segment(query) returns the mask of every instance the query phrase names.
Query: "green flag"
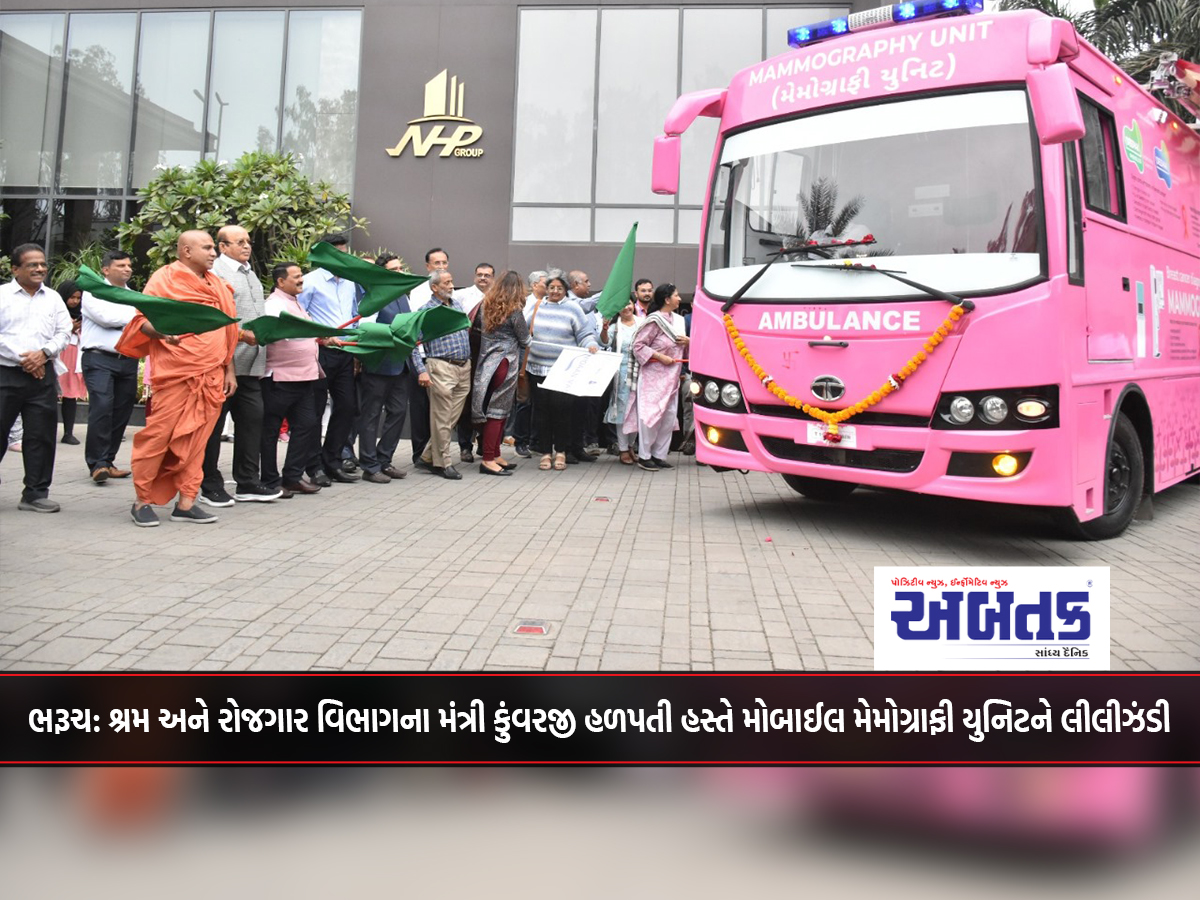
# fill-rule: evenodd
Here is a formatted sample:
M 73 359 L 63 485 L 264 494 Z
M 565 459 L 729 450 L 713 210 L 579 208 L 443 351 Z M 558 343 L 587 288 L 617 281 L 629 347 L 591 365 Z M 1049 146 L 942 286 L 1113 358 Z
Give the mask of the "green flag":
M 278 316 L 262 316 L 242 323 L 243 329 L 250 331 L 254 334 L 258 344 L 263 345 L 286 339 L 316 337 L 337 337 L 355 334 L 354 329 L 337 329 L 283 312 Z
M 358 302 L 358 315 L 369 316 L 378 312 L 389 303 L 427 281 L 428 277 L 392 271 L 336 249 L 326 242 L 318 242 L 311 250 L 308 257 L 310 263 L 357 284 L 366 291 Z
M 156 330 L 165 335 L 196 334 L 208 332 L 238 322 L 238 318 L 231 318 L 217 308 L 199 303 L 157 297 L 110 285 L 100 276 L 86 265 L 82 265 L 76 278 L 77 285 L 82 289 L 102 299 L 121 305 L 133 306 L 146 317 Z
M 468 327 L 470 323 L 466 315 L 453 307 L 439 306 L 399 315 L 389 324 L 369 323 L 360 324 L 351 343 L 342 348 L 347 352 L 360 356 L 365 363 L 376 364 L 389 360 L 399 361 L 409 356 L 419 340 L 429 341 Z
M 597 302 L 596 309 L 605 320 L 612 320 L 629 303 L 632 286 L 636 236 L 638 222 L 634 222 L 611 270 L 600 297 Z

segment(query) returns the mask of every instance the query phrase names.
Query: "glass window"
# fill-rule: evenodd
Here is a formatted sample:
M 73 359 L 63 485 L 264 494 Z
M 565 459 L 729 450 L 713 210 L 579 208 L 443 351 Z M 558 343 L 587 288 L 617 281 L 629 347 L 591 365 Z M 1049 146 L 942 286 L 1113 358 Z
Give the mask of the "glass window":
M 200 159 L 209 38 L 209 12 L 172 12 L 168 13 L 143 13 L 141 22 L 133 167 L 133 188 L 142 188 L 154 177 L 157 167 L 192 166 Z
M 296 153 L 301 172 L 310 177 L 328 181 L 339 191 L 348 192 L 352 190 L 357 126 L 361 12 L 354 10 L 293 11 L 289 18 L 284 115 L 283 150 Z
M 76 250 L 92 242 L 105 240 L 113 228 L 121 222 L 122 204 L 121 199 L 101 199 L 59 200 L 55 202 L 51 233 L 53 252 L 57 255 Z
M 656 209 L 614 208 L 596 208 L 595 229 L 595 241 L 622 243 L 626 238 L 634 221 L 639 222 L 637 240 L 639 244 L 650 243 L 674 243 L 674 211 L 669 209 Z
M 19 199 L 10 197 L 3 200 L 0 209 L 6 216 L 0 219 L 0 245 L 8 250 L 24 242 L 33 242 L 45 247 L 47 238 L 47 226 L 50 200 L 44 198 L 36 199 Z
M 514 202 L 591 203 L 597 14 L 594 10 L 522 10 L 520 17 L 520 43 L 514 152 Z M 514 231 L 514 240 L 532 240 L 518 237 Z
M 1120 162 L 1117 150 L 1115 123 L 1112 116 L 1085 98 L 1080 99 L 1086 131 L 1080 143 L 1083 163 L 1085 204 L 1088 208 L 1120 218 L 1124 218 L 1123 197 L 1120 182 Z
M 136 13 L 71 14 L 69 31 L 66 108 L 59 186 L 63 188 L 91 188 L 124 189 L 127 183 L 126 168 L 133 112 L 132 88 L 135 64 Z
M 925 297 L 918 290 L 883 282 L 882 276 L 848 272 L 802 252 L 806 242 L 861 241 L 872 235 L 872 244 L 834 249 L 835 258 L 886 256 L 890 268 L 907 272 L 912 279 L 953 293 L 991 291 L 1029 282 L 1042 276 L 1042 225 L 1025 91 L 1005 90 L 928 97 L 823 113 L 755 127 L 726 137 L 720 155 L 725 181 L 718 179 L 710 214 L 706 287 L 713 296 L 729 297 L 779 249 L 795 249 L 794 261 L 774 266 L 745 294 L 746 299 Z M 716 201 L 725 184 L 731 184 L 724 207 Z
M 512 241 L 555 242 L 589 242 L 591 238 L 591 208 L 514 207 L 513 212 Z
M 1066 208 L 1067 246 L 1067 269 L 1070 280 L 1074 283 L 1083 283 L 1083 257 L 1082 224 L 1076 142 L 1063 143 Z
M 285 13 L 281 11 L 218 12 L 214 18 L 210 89 L 208 97 L 208 127 L 209 143 L 205 156 L 222 161 L 231 161 L 250 151 L 272 152 L 276 149 L 279 120 L 278 108 L 283 67 L 283 45 Z
M 651 158 L 654 138 L 661 133 L 663 118 L 678 95 L 678 40 L 679 14 L 677 10 L 605 10 L 601 18 L 599 96 L 597 115 L 596 203 L 674 204 L 673 198 L 654 194 L 650 189 Z
M 0 184 L 6 187 L 36 189 L 50 187 L 57 148 L 59 116 L 61 105 L 62 63 L 64 16 L 60 14 L 0 15 Z
M 689 9 L 684 11 L 684 24 L 681 93 L 725 87 L 736 72 L 761 60 L 763 17 L 761 9 Z M 702 205 L 707 178 L 719 126 L 718 119 L 698 118 L 682 137 L 679 203 L 686 205 Z M 670 103 L 659 114 L 655 137 L 660 131 Z

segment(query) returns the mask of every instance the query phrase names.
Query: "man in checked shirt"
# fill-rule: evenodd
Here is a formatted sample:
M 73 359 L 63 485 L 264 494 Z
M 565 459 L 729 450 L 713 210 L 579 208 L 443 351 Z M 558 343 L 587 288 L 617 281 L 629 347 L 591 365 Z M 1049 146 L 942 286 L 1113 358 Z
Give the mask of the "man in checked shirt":
M 430 403 L 430 426 L 431 436 L 418 465 L 425 470 L 452 480 L 461 480 L 461 475 L 452 464 L 450 453 L 455 444 L 455 428 L 471 389 L 472 369 L 468 326 L 458 331 L 424 342 L 425 360 L 414 350 L 411 361 L 418 374 L 418 383 L 428 388 Z M 451 273 L 447 270 L 433 270 L 428 281 L 433 296 L 421 309 L 444 305 L 464 312 L 460 303 L 453 298 L 454 286 Z

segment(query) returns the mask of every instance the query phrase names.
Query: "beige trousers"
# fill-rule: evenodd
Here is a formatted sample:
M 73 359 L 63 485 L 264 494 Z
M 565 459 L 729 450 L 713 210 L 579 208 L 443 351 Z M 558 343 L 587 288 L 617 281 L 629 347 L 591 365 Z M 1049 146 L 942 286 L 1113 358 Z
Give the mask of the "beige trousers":
M 471 389 L 472 368 L 470 364 L 459 366 L 440 359 L 426 359 L 425 364 L 431 381 L 429 388 L 431 438 L 421 458 L 426 462 L 439 467 L 445 467 L 453 464 L 450 454 L 452 446 L 456 448 L 455 429 Z

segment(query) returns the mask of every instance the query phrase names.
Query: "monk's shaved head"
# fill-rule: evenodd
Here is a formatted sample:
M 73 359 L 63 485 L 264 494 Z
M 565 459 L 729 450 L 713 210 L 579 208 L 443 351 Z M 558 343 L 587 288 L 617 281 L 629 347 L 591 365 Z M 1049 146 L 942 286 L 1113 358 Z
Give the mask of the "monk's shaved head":
M 216 249 L 212 238 L 207 232 L 200 230 L 187 230 L 180 235 L 177 244 L 178 260 L 202 278 L 211 268 L 216 258 Z

